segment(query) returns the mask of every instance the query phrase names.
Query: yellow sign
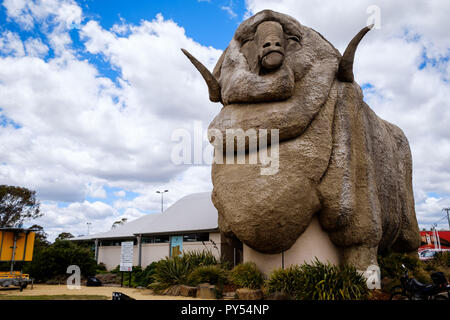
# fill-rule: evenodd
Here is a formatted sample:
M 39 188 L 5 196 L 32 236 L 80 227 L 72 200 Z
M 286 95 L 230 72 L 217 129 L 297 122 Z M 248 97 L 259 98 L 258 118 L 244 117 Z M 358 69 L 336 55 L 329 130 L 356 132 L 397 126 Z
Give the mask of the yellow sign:
M 34 232 L 22 232 L 2 230 L 0 232 L 0 261 L 32 261 L 33 250 L 34 246 L 35 234 Z

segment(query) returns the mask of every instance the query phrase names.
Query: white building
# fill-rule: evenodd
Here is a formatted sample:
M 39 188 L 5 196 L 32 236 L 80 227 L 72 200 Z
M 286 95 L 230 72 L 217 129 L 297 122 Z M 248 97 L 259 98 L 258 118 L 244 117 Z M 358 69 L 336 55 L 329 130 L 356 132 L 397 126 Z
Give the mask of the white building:
M 147 215 L 106 232 L 72 239 L 75 241 L 86 240 L 95 242 L 95 255 L 98 263 L 104 263 L 109 271 L 120 264 L 121 242 L 126 241 L 134 241 L 133 258 L 133 265 L 145 267 L 151 263 L 172 255 L 191 250 L 208 250 L 223 261 L 227 261 L 234 265 L 243 262 L 254 261 L 262 271 L 268 274 L 274 269 L 314 261 L 317 257 L 320 261 L 341 264 L 341 251 L 331 241 L 328 235 L 321 227 L 317 218 L 313 218 L 308 227 L 291 248 L 284 252 L 276 254 L 267 254 L 259 253 L 236 239 L 226 243 L 218 228 L 218 213 L 211 200 L 211 192 L 205 192 L 188 195 L 179 200 L 162 213 Z
M 237 263 L 242 259 L 242 246 L 235 249 L 226 244 L 218 229 L 218 213 L 211 200 L 211 192 L 206 192 L 188 195 L 179 200 L 162 213 L 154 214 L 149 214 L 103 233 L 96 234 L 75 238 L 74 241 L 95 241 L 95 256 L 98 263 L 104 263 L 109 271 L 120 264 L 121 242 L 126 241 L 134 241 L 133 257 L 134 265 L 144 267 L 167 256 L 193 250 L 209 250 L 219 259 Z

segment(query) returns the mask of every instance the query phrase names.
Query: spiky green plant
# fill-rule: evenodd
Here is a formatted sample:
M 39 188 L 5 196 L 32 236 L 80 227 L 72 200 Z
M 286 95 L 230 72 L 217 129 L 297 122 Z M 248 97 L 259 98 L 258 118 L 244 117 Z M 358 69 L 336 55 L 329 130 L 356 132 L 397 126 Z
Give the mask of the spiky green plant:
M 200 251 L 198 250 L 194 250 L 192 251 L 188 251 L 184 253 L 181 257 L 184 262 L 184 263 L 188 264 L 190 269 L 192 270 L 199 266 L 203 266 L 214 265 L 218 264 L 218 262 L 216 258 L 212 253 L 211 251 L 207 250 Z
M 230 279 L 232 283 L 241 288 L 259 289 L 263 286 L 264 282 L 264 276 L 261 271 L 257 268 L 256 264 L 252 262 L 248 262 L 237 265 L 233 268 L 230 273 Z
M 300 266 L 302 275 L 302 284 L 301 288 L 298 292 L 297 298 L 304 300 L 362 300 L 367 299 L 369 293 L 365 278 L 357 271 L 355 267 L 347 265 L 341 266 L 336 266 L 329 263 L 323 263 L 316 259 L 312 264 L 306 263 Z
M 298 265 L 294 265 L 284 269 L 277 269 L 272 272 L 269 277 L 265 284 L 265 288 L 268 294 L 279 292 L 286 294 L 294 298 L 298 296 L 299 292 L 298 291 L 302 288 L 303 278 L 303 274 L 301 269 Z
M 303 300 L 362 300 L 367 298 L 369 293 L 365 279 L 354 267 L 345 265 L 340 267 L 329 263 L 325 264 L 317 260 L 311 263 L 306 263 L 300 266 L 292 266 L 284 270 L 280 269 L 273 271 L 266 283 L 267 293 L 282 292 L 296 299 Z
M 156 263 L 153 271 L 152 278 L 153 283 L 148 286 L 157 292 L 159 292 L 173 285 L 183 284 L 187 284 L 188 282 L 187 278 L 192 271 L 201 266 L 216 265 L 218 262 L 214 255 L 209 251 L 188 251 L 180 256 L 168 257 L 157 262 Z
M 167 257 L 161 260 L 156 263 L 152 277 L 154 282 L 148 286 L 156 291 L 160 291 L 173 285 L 181 284 L 185 284 L 187 280 L 187 277 L 190 272 L 189 265 L 185 263 L 181 257 Z
M 202 283 L 208 283 L 221 286 L 227 281 L 227 275 L 228 277 L 227 271 L 223 269 L 218 265 L 209 265 L 207 266 L 200 266 L 195 269 L 191 272 L 187 278 L 187 283 L 192 286 L 196 286 Z

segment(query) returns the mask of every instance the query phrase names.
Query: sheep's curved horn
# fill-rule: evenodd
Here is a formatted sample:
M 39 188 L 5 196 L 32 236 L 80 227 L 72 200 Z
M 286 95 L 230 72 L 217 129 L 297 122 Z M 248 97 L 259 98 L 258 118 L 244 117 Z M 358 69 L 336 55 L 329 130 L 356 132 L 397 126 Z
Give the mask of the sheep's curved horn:
M 185 49 L 181 49 L 182 51 L 201 74 L 207 84 L 209 93 L 209 97 L 212 102 L 220 102 L 221 100 L 221 89 L 219 84 L 217 80 L 209 70 L 200 62 L 186 50 Z
M 369 31 L 373 28 L 374 24 L 366 27 L 361 30 L 350 42 L 346 49 L 340 62 L 339 67 L 337 74 L 338 80 L 345 82 L 354 82 L 353 66 L 355 53 L 358 45 L 361 40 L 365 35 Z

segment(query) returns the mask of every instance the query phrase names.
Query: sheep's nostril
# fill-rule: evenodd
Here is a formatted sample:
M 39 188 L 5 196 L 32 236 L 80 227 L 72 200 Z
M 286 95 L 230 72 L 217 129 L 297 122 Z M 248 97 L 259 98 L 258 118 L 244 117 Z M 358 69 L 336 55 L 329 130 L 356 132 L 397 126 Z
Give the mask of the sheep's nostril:
M 266 48 L 272 45 L 271 44 L 270 42 L 266 42 L 263 46 L 263 48 Z
M 281 46 L 280 42 L 276 42 L 275 45 L 275 46 L 280 47 L 281 47 Z

